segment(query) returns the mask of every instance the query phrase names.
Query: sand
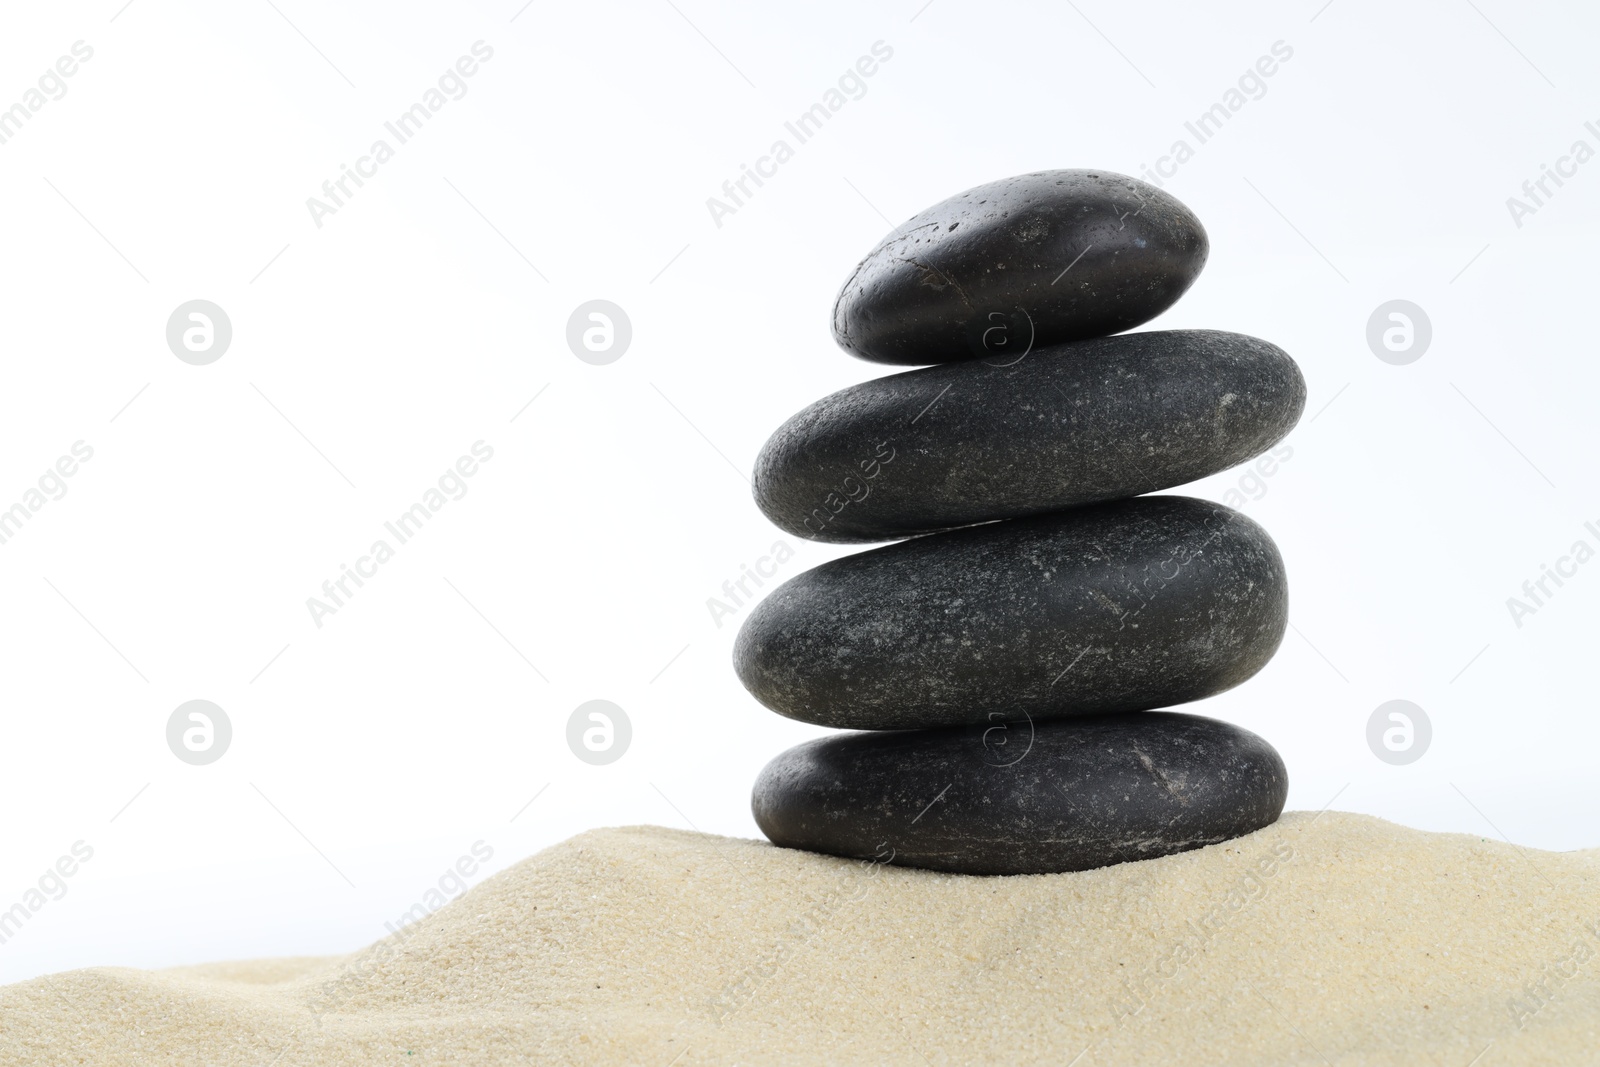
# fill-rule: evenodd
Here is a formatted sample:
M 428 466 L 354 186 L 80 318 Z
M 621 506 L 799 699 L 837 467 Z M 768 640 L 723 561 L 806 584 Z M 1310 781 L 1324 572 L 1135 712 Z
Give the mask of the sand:
M 1289 813 L 1276 825 L 1226 845 L 1092 872 L 1004 878 L 951 876 L 838 860 L 752 842 L 651 827 L 593 830 L 506 870 L 392 939 L 350 956 L 221 964 L 154 972 L 108 968 L 69 972 L 0 989 L 0 1064 L 364 1065 L 369 1064 L 913 1064 L 1435 1064 L 1454 1067 L 1593 1062 L 1600 1056 L 1600 850 L 1554 855 L 1469 836 L 1422 833 L 1361 815 Z

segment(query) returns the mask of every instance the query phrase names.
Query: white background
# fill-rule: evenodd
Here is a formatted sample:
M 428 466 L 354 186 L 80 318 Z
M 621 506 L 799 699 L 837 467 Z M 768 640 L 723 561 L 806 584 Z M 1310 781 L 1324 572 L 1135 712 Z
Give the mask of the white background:
M 347 951 L 374 940 L 480 838 L 500 868 L 590 826 L 649 822 L 754 837 L 747 790 L 765 760 L 820 731 L 767 713 L 741 690 L 728 661 L 737 621 L 716 629 L 704 603 L 779 538 L 752 504 L 745 478 L 761 442 L 786 416 L 829 391 L 889 371 L 843 355 L 827 332 L 836 287 L 890 225 L 963 188 L 1027 170 L 1087 165 L 1138 174 L 1280 39 L 1294 55 L 1168 185 L 1208 226 L 1212 258 L 1193 290 L 1150 328 L 1216 327 L 1264 336 L 1299 359 L 1311 393 L 1292 456 L 1244 509 L 1268 528 L 1288 559 L 1294 631 L 1259 677 L 1192 710 L 1234 720 L 1273 741 L 1291 769 L 1291 808 L 1335 807 L 1558 850 L 1595 845 L 1593 644 L 1600 563 L 1584 569 L 1519 630 L 1504 603 L 1600 518 L 1592 458 L 1597 161 L 1517 228 L 1505 203 L 1599 118 L 1593 17 L 1576 5 L 1348 0 L 1228 5 L 922 3 L 741 6 L 686 0 L 595 5 L 230 3 L 104 2 L 7 8 L 0 38 L 0 107 L 14 103 L 78 39 L 95 55 L 0 151 L 6 377 L 0 395 L 0 506 L 9 506 L 80 438 L 95 455 L 0 553 L 3 744 L 0 909 L 81 838 L 95 856 L 0 952 L 0 980 L 93 964 L 168 965 L 214 958 Z M 495 455 L 428 527 L 319 630 L 304 604 L 480 438 Z M 495 56 L 344 208 L 316 228 L 305 205 L 479 39 Z M 881 39 L 894 57 L 720 229 L 704 204 Z M 633 719 L 633 747 L 610 767 L 579 763 L 563 738 L 570 711 L 594 697 L 617 701 Z M 580 363 L 563 340 L 568 314 L 594 297 L 618 302 L 633 320 L 633 346 L 609 367 Z M 1415 700 L 1433 719 L 1433 747 L 1410 767 L 1380 763 L 1364 740 L 1368 715 L 1391 698 Z M 195 297 L 217 301 L 233 320 L 232 348 L 209 367 L 182 364 L 165 345 L 168 314 Z M 1363 336 L 1372 309 L 1394 297 L 1416 301 L 1433 320 L 1433 346 L 1409 367 L 1380 363 Z M 219 763 L 186 766 L 165 745 L 167 716 L 195 697 L 226 708 L 235 738 Z M 784 577 L 849 550 L 787 540 L 797 551 Z M 1234 471 L 1185 490 L 1218 499 L 1240 479 Z

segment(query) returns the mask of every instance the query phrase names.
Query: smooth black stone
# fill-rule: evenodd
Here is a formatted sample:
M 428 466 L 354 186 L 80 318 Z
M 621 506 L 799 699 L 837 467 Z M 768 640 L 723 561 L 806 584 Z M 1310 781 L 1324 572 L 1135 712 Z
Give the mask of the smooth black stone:
M 1210 251 L 1207 235 L 1198 218 L 1176 198 L 1144 182 L 1105 170 L 1053 170 L 1006 178 L 965 191 L 919 213 L 889 234 L 861 261 L 838 295 L 833 314 L 834 339 L 848 352 L 872 362 L 923 366 L 977 358 L 1011 358 L 1027 348 L 1122 332 L 1150 320 L 1175 303 L 1199 275 Z
M 1228 840 L 1272 824 L 1282 812 L 1287 792 L 1287 771 L 1277 752 L 1260 737 L 1235 726 L 1195 715 L 1153 711 L 1034 723 L 1023 721 L 938 730 L 833 735 L 792 748 L 768 763 L 753 786 L 752 809 L 763 834 L 779 846 L 964 874 L 1028 874 L 1084 870 L 1132 860 L 1149 859 Z
M 861 383 L 830 395 L 793 416 L 770 437 L 756 461 L 754 487 L 757 503 L 777 526 L 800 537 L 842 543 L 886 540 L 993 520 L 1034 515 L 1178 486 L 1239 464 L 1271 448 L 1293 428 L 1304 407 L 1306 387 L 1297 365 L 1281 348 L 1255 338 L 1219 330 L 1147 331 L 1038 349 L 1009 366 L 980 361 L 926 368 Z
M 1088 506 L 1059 514 L 977 526 L 900 542 L 825 563 L 780 585 L 749 614 L 734 645 L 734 665 L 744 685 L 765 706 L 785 716 L 825 726 L 859 729 L 915 729 L 991 721 L 991 715 L 1049 717 L 1143 710 L 1196 700 L 1224 691 L 1254 675 L 1275 653 L 1287 624 L 1287 589 L 1283 561 L 1267 533 L 1256 523 L 1220 504 L 1178 496 L 1152 496 Z

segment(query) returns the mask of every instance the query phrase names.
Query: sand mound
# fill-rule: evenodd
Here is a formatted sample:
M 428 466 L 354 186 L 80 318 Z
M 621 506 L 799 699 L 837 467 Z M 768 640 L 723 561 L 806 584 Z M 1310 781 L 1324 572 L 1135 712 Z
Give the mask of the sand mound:
M 497 876 L 399 936 L 347 957 L 214 965 L 161 972 L 103 969 L 71 972 L 0 989 L 0 1063 L 204 1065 L 630 1063 L 680 1067 L 716 1063 L 1340 1064 L 1498 1065 L 1590 1061 L 1600 1043 L 1600 853 L 1542 854 L 1468 836 L 1425 834 L 1362 816 L 1289 813 L 1276 825 L 1225 846 L 1087 873 L 982 879 L 884 867 L 783 850 L 761 843 L 647 827 L 586 832 Z

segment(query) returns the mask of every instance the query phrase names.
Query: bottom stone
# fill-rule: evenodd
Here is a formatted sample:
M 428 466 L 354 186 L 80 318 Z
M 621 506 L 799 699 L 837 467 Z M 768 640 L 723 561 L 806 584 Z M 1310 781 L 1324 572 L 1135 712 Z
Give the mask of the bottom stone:
M 1154 711 L 928 730 L 839 734 L 803 744 L 780 754 L 763 769 L 754 786 L 751 809 L 761 830 L 775 845 L 955 873 L 993 875 L 1076 871 L 1167 855 L 1238 837 L 1275 822 L 1286 803 L 1287 773 L 1279 754 L 1259 736 L 1230 724 L 1190 714 Z

